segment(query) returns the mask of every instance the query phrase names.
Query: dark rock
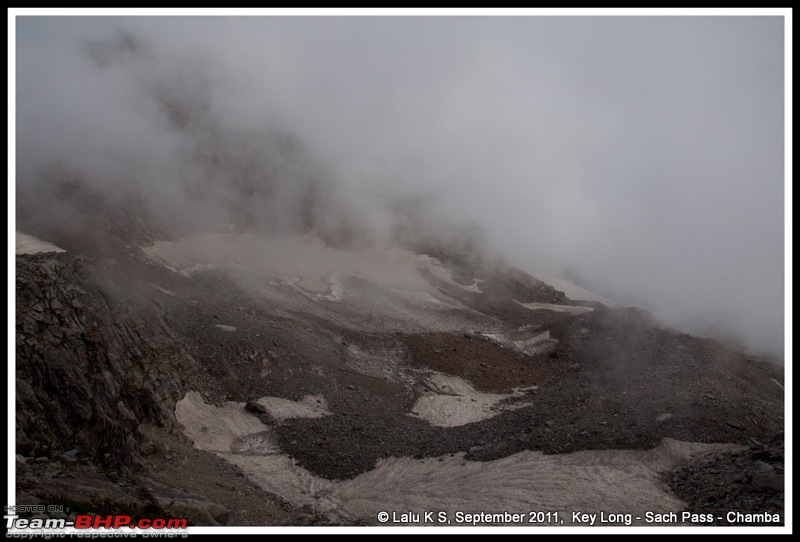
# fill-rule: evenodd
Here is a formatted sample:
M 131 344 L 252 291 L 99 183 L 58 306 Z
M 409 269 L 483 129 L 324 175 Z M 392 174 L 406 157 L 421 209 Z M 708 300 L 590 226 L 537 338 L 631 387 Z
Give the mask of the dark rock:
M 275 424 L 275 420 L 269 412 L 265 412 L 267 413 L 260 414 L 259 413 L 258 418 L 263 424 L 267 425 L 271 425 Z
M 247 411 L 259 414 L 264 414 L 268 413 L 268 409 L 263 405 L 255 401 L 249 401 L 245 404 L 245 408 Z
M 768 472 L 773 470 L 773 467 L 771 465 L 760 460 L 756 460 L 753 465 L 757 471 L 762 472 Z
M 69 463 L 73 463 L 77 462 L 77 458 L 80 452 L 76 449 L 73 449 L 60 455 L 61 462 Z
M 751 483 L 754 488 L 758 490 L 765 491 L 769 490 L 774 491 L 784 491 L 784 477 L 773 473 L 760 472 L 754 475 Z

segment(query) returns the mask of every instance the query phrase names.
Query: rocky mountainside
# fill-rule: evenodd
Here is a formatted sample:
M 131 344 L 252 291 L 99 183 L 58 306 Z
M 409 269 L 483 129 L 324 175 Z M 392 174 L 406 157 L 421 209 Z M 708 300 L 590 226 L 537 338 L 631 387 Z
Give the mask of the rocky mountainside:
M 575 300 L 527 274 L 499 263 L 433 256 L 390 247 L 357 250 L 333 247 L 310 235 L 269 241 L 233 233 L 124 245 L 124 240 L 94 250 L 90 244 L 51 238 L 67 251 L 19 255 L 16 259 L 16 430 L 18 503 L 60 502 L 77 511 L 124 511 L 135 515 L 188 517 L 194 525 L 375 524 L 374 511 L 305 498 L 297 483 L 331 484 L 327 499 L 401 459 L 422 467 L 432 460 L 496 467 L 535 451 L 567 458 L 591 450 L 663 450 L 664 442 L 709 443 L 704 453 L 739 453 L 725 463 L 738 471 L 733 478 L 743 501 L 734 505 L 752 512 L 783 511 L 783 466 L 771 454 L 756 473 L 745 465 L 753 447 L 772 441 L 783 429 L 783 393 L 781 368 L 715 342 L 666 329 L 643 311 Z M 679 467 L 703 474 L 703 454 L 692 449 L 656 472 L 662 492 L 676 501 L 673 508 L 729 498 L 731 484 L 716 485 L 714 475 L 672 474 L 672 490 L 667 490 L 667 471 Z M 718 458 L 707 467 L 721 473 Z

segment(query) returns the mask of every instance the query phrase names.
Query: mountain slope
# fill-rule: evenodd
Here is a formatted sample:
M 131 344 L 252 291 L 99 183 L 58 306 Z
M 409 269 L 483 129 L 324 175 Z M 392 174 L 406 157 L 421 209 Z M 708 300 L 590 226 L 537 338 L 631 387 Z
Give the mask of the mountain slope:
M 717 342 L 667 330 L 643 311 L 573 301 L 547 284 L 494 260 L 429 255 L 393 245 L 338 249 L 311 233 L 276 238 L 234 233 L 208 233 L 131 245 L 107 243 L 101 248 L 50 237 L 67 251 L 17 256 L 17 422 L 18 492 L 21 499 L 62 499 L 86 508 L 128 510 L 140 515 L 190 515 L 196 524 L 242 524 L 375 523 L 375 509 L 342 504 L 403 461 L 406 475 L 440 462 L 442 481 L 419 494 L 428 507 L 445 506 L 443 494 L 480 482 L 480 468 L 458 483 L 448 469 L 483 461 L 496 480 L 534 475 L 541 457 L 518 454 L 567 454 L 590 450 L 653 450 L 660 459 L 649 466 L 635 455 L 624 461 L 645 469 L 626 484 L 654 484 L 664 472 L 708 453 L 766 441 L 783 429 L 783 394 L 780 369 Z M 94 473 L 97 483 L 81 497 L 58 484 L 75 464 Z M 568 506 L 570 478 L 541 494 L 525 493 L 518 502 Z M 683 504 L 657 484 L 651 505 L 680 510 Z M 238 490 L 260 503 L 262 518 L 224 496 Z M 610 471 L 579 475 L 611 479 L 631 470 L 612 462 Z M 194 464 L 207 480 L 200 486 L 186 466 Z M 192 498 L 175 498 L 181 479 Z M 619 506 L 637 501 L 619 489 Z M 574 462 L 604 463 L 599 453 Z M 675 441 L 708 445 L 672 446 Z M 172 487 L 155 481 L 173 479 Z

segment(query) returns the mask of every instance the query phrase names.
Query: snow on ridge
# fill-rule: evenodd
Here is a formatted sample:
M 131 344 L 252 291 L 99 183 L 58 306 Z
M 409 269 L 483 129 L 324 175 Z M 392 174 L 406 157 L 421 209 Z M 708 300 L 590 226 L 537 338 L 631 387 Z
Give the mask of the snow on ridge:
M 16 254 L 30 254 L 54 252 L 67 252 L 64 250 L 51 243 L 23 233 L 16 231 Z

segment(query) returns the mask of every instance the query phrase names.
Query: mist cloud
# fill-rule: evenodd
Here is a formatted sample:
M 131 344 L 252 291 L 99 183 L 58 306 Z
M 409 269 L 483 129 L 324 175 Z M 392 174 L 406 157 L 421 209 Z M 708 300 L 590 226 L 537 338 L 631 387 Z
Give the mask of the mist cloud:
M 23 195 L 49 175 L 71 173 L 111 199 L 144 194 L 154 215 L 193 222 L 194 228 L 224 228 L 232 216 L 219 208 L 245 207 L 248 220 L 265 228 L 290 230 L 311 219 L 286 210 L 306 208 L 308 198 L 318 201 L 317 218 L 341 216 L 324 206 L 346 208 L 353 220 L 378 231 L 390 228 L 380 201 L 387 197 L 419 197 L 444 220 L 472 221 L 484 229 L 486 241 L 530 273 L 570 274 L 606 295 L 634 302 L 668 323 L 690 331 L 724 333 L 757 350 L 779 354 L 783 347 L 784 264 L 783 17 L 17 17 L 17 189 Z M 269 190 L 259 181 L 269 176 Z

